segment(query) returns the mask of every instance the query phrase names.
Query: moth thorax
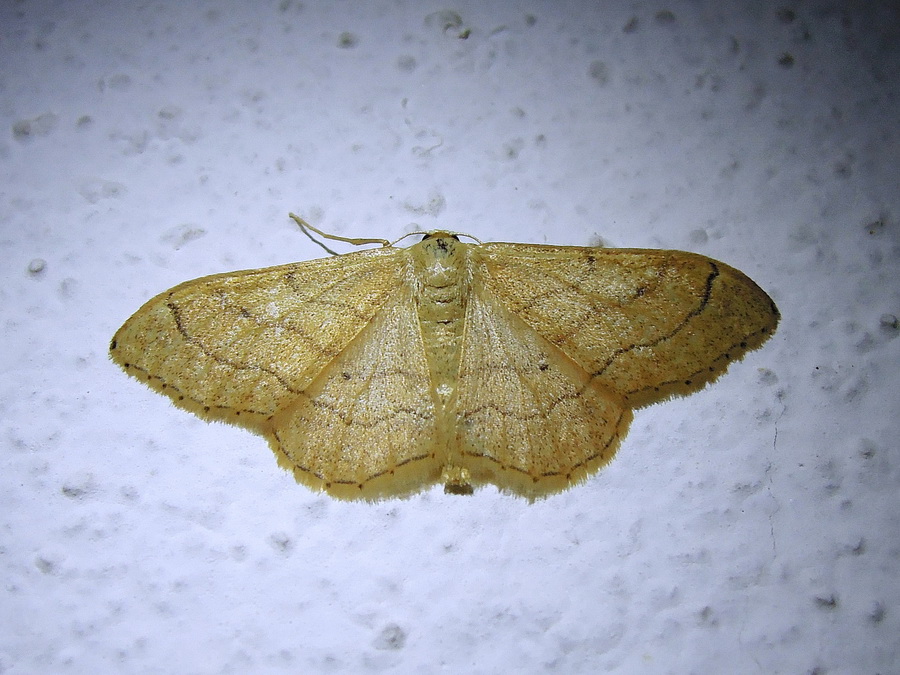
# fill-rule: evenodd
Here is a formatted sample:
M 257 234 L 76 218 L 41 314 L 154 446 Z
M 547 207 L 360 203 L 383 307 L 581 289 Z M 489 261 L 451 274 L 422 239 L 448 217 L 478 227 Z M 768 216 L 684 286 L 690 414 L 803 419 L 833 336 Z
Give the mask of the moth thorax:
M 424 240 L 411 249 L 415 274 L 419 285 L 418 310 L 419 320 L 435 393 L 441 403 L 446 403 L 455 391 L 466 305 L 466 299 L 468 295 L 467 246 L 450 236 L 437 236 Z

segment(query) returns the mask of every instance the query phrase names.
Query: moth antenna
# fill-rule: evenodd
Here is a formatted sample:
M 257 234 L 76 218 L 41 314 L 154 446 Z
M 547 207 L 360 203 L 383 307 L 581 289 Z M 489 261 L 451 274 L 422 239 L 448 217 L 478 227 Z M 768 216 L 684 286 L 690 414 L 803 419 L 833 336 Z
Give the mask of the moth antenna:
M 308 229 L 324 238 L 349 244 L 356 246 L 371 244 L 380 244 L 384 247 L 390 247 L 392 243 L 387 240 L 375 238 L 348 238 L 337 235 L 330 234 L 316 228 L 300 217 L 293 213 L 289 213 L 289 217 L 291 217 L 311 240 L 318 244 L 329 253 L 333 255 L 340 255 L 310 235 Z
M 478 244 L 482 246 L 483 242 L 473 235 L 467 233 L 441 230 L 435 230 L 429 231 L 418 230 L 406 233 L 391 243 L 392 247 L 407 237 L 417 235 L 422 235 L 427 236 L 434 235 L 437 231 L 457 238 L 457 241 L 461 237 L 467 237 L 475 241 Z

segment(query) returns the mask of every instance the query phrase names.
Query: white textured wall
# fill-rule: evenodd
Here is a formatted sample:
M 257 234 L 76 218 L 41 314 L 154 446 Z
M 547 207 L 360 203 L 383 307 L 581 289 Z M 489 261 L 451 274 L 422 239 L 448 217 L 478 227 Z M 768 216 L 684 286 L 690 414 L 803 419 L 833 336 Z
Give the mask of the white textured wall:
M 883 3 L 794 2 L 378 2 L 22 2 L 0 4 L 0 463 L 0 673 L 411 672 L 888 673 L 900 670 L 900 552 L 898 410 L 900 279 L 898 223 L 898 11 Z M 612 466 L 583 485 L 533 505 L 486 488 L 469 498 L 445 496 L 439 487 L 405 501 L 349 505 L 309 492 L 280 470 L 263 440 L 241 430 L 202 423 L 123 375 L 107 359 L 108 340 L 120 323 L 152 295 L 193 276 L 321 256 L 285 215 L 291 209 L 344 236 L 398 237 L 411 226 L 463 230 L 482 239 L 688 249 L 719 258 L 747 272 L 774 297 L 784 316 L 777 335 L 714 386 L 692 397 L 642 410 Z M 463 23 L 445 30 L 442 11 L 453 7 Z

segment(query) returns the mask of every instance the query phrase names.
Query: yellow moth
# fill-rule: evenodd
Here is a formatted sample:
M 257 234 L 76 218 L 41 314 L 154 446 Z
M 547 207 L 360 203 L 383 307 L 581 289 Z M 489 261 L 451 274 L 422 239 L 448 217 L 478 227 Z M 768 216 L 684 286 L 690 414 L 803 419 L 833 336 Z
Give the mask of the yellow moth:
M 126 321 L 111 340 L 110 355 L 125 371 L 199 417 L 242 426 L 267 438 L 281 465 L 292 471 L 298 482 L 340 498 L 372 500 L 407 495 L 441 481 L 447 492 L 465 494 L 486 483 L 533 500 L 578 483 L 611 460 L 631 421 L 633 409 L 698 390 L 721 375 L 730 363 L 763 344 L 776 328 L 780 314 L 770 297 L 742 272 L 705 256 L 679 251 L 561 246 L 508 243 L 463 244 L 454 233 L 436 230 L 406 249 L 381 240 L 342 240 L 351 243 L 381 243 L 382 247 L 294 264 L 208 276 L 181 284 L 151 299 Z M 300 226 L 319 232 L 291 213 Z

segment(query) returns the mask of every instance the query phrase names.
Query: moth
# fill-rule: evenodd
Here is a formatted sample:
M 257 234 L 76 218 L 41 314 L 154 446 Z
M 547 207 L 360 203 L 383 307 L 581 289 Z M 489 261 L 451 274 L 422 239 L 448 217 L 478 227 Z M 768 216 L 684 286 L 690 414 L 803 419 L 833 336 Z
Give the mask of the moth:
M 116 333 L 110 344 L 110 357 L 132 376 L 203 419 L 239 425 L 266 438 L 280 462 L 300 483 L 338 498 L 374 500 L 408 495 L 440 481 L 448 493 L 467 494 L 485 483 L 531 500 L 557 492 L 586 479 L 613 458 L 637 408 L 697 391 L 723 374 L 729 364 L 762 345 L 775 331 L 780 315 L 772 299 L 744 273 L 706 256 L 680 251 L 499 243 L 463 243 L 457 234 L 434 230 L 406 249 L 382 240 L 356 240 L 326 235 L 291 213 L 300 227 L 348 243 L 378 243 L 380 247 L 280 266 L 212 275 L 183 283 L 148 300 Z

